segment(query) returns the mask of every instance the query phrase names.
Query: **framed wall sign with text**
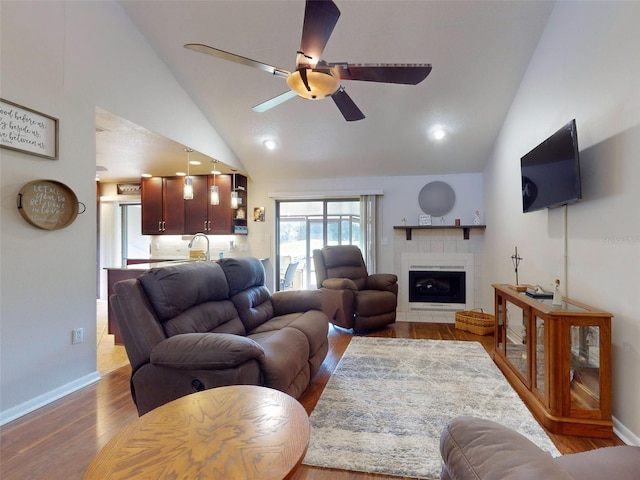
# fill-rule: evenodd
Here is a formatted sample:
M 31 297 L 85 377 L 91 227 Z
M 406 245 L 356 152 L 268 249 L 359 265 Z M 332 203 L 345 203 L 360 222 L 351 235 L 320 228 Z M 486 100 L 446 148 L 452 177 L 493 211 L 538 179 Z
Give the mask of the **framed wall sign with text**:
M 432 220 L 431 215 L 427 214 L 420 214 L 419 217 L 419 225 L 422 226 L 428 226 L 432 225 Z
M 18 151 L 54 160 L 58 160 L 58 119 L 0 98 L 0 147 Z

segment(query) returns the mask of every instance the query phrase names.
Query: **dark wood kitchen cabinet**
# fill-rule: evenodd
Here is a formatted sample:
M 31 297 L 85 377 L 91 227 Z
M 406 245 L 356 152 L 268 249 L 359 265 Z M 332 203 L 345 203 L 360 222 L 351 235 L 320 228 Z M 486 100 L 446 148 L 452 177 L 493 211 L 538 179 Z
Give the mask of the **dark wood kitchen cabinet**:
M 214 175 L 198 175 L 193 177 L 194 199 L 185 201 L 185 234 L 194 234 L 200 232 L 213 235 L 222 234 L 233 234 L 232 226 L 233 212 L 230 206 L 231 175 L 216 175 L 214 180 Z M 220 205 L 210 205 L 209 188 L 214 185 L 214 181 L 219 190 Z
M 240 234 L 244 235 L 248 234 L 247 216 L 249 215 L 247 197 L 247 177 L 243 175 L 237 174 L 235 176 L 235 182 L 232 178 L 232 182 L 235 186 L 235 190 L 238 196 L 238 209 L 233 210 L 232 227 L 232 232 L 235 234 Z
M 161 234 L 183 234 L 185 225 L 185 218 L 183 192 L 184 177 L 153 177 L 141 179 L 142 230 L 142 234 L 156 235 Z

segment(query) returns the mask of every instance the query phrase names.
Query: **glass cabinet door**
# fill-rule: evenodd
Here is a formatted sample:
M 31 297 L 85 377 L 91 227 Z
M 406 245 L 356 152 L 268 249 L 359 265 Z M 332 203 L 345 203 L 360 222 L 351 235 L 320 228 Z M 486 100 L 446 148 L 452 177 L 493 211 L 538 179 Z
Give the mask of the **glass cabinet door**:
M 548 406 L 546 385 L 547 367 L 547 356 L 545 348 L 545 335 L 546 323 L 545 319 L 535 316 L 535 350 L 534 365 L 533 386 L 544 400 L 546 405 Z
M 506 300 L 505 305 L 506 312 L 505 319 L 506 340 L 505 338 L 505 355 L 507 359 L 525 379 L 527 384 L 529 383 L 529 374 L 527 344 L 528 311 Z
M 596 326 L 588 326 L 570 325 L 570 369 L 569 376 L 571 396 L 571 408 L 577 410 L 600 410 L 600 328 Z

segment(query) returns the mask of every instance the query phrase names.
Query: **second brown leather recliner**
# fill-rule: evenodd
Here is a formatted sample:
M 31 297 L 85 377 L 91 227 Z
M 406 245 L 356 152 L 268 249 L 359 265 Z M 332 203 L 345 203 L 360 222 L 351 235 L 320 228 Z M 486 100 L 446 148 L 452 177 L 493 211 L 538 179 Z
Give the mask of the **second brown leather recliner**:
M 396 275 L 381 273 L 369 275 L 360 250 L 356 245 L 340 245 L 338 246 L 328 246 L 313 252 L 317 286 L 324 291 L 323 309 L 332 324 L 359 332 L 380 328 L 395 322 L 396 314 L 398 285 Z

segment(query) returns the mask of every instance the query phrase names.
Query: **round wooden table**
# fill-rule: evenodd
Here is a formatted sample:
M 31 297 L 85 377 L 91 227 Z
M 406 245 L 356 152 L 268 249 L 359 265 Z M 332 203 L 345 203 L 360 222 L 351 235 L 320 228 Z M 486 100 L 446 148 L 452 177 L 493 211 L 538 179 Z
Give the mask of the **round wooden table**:
M 309 443 L 310 427 L 307 412 L 295 399 L 279 391 L 263 387 L 242 385 L 215 388 L 185 396 L 148 412 L 113 437 L 91 462 L 83 479 L 180 479 L 288 479 L 301 463 Z

